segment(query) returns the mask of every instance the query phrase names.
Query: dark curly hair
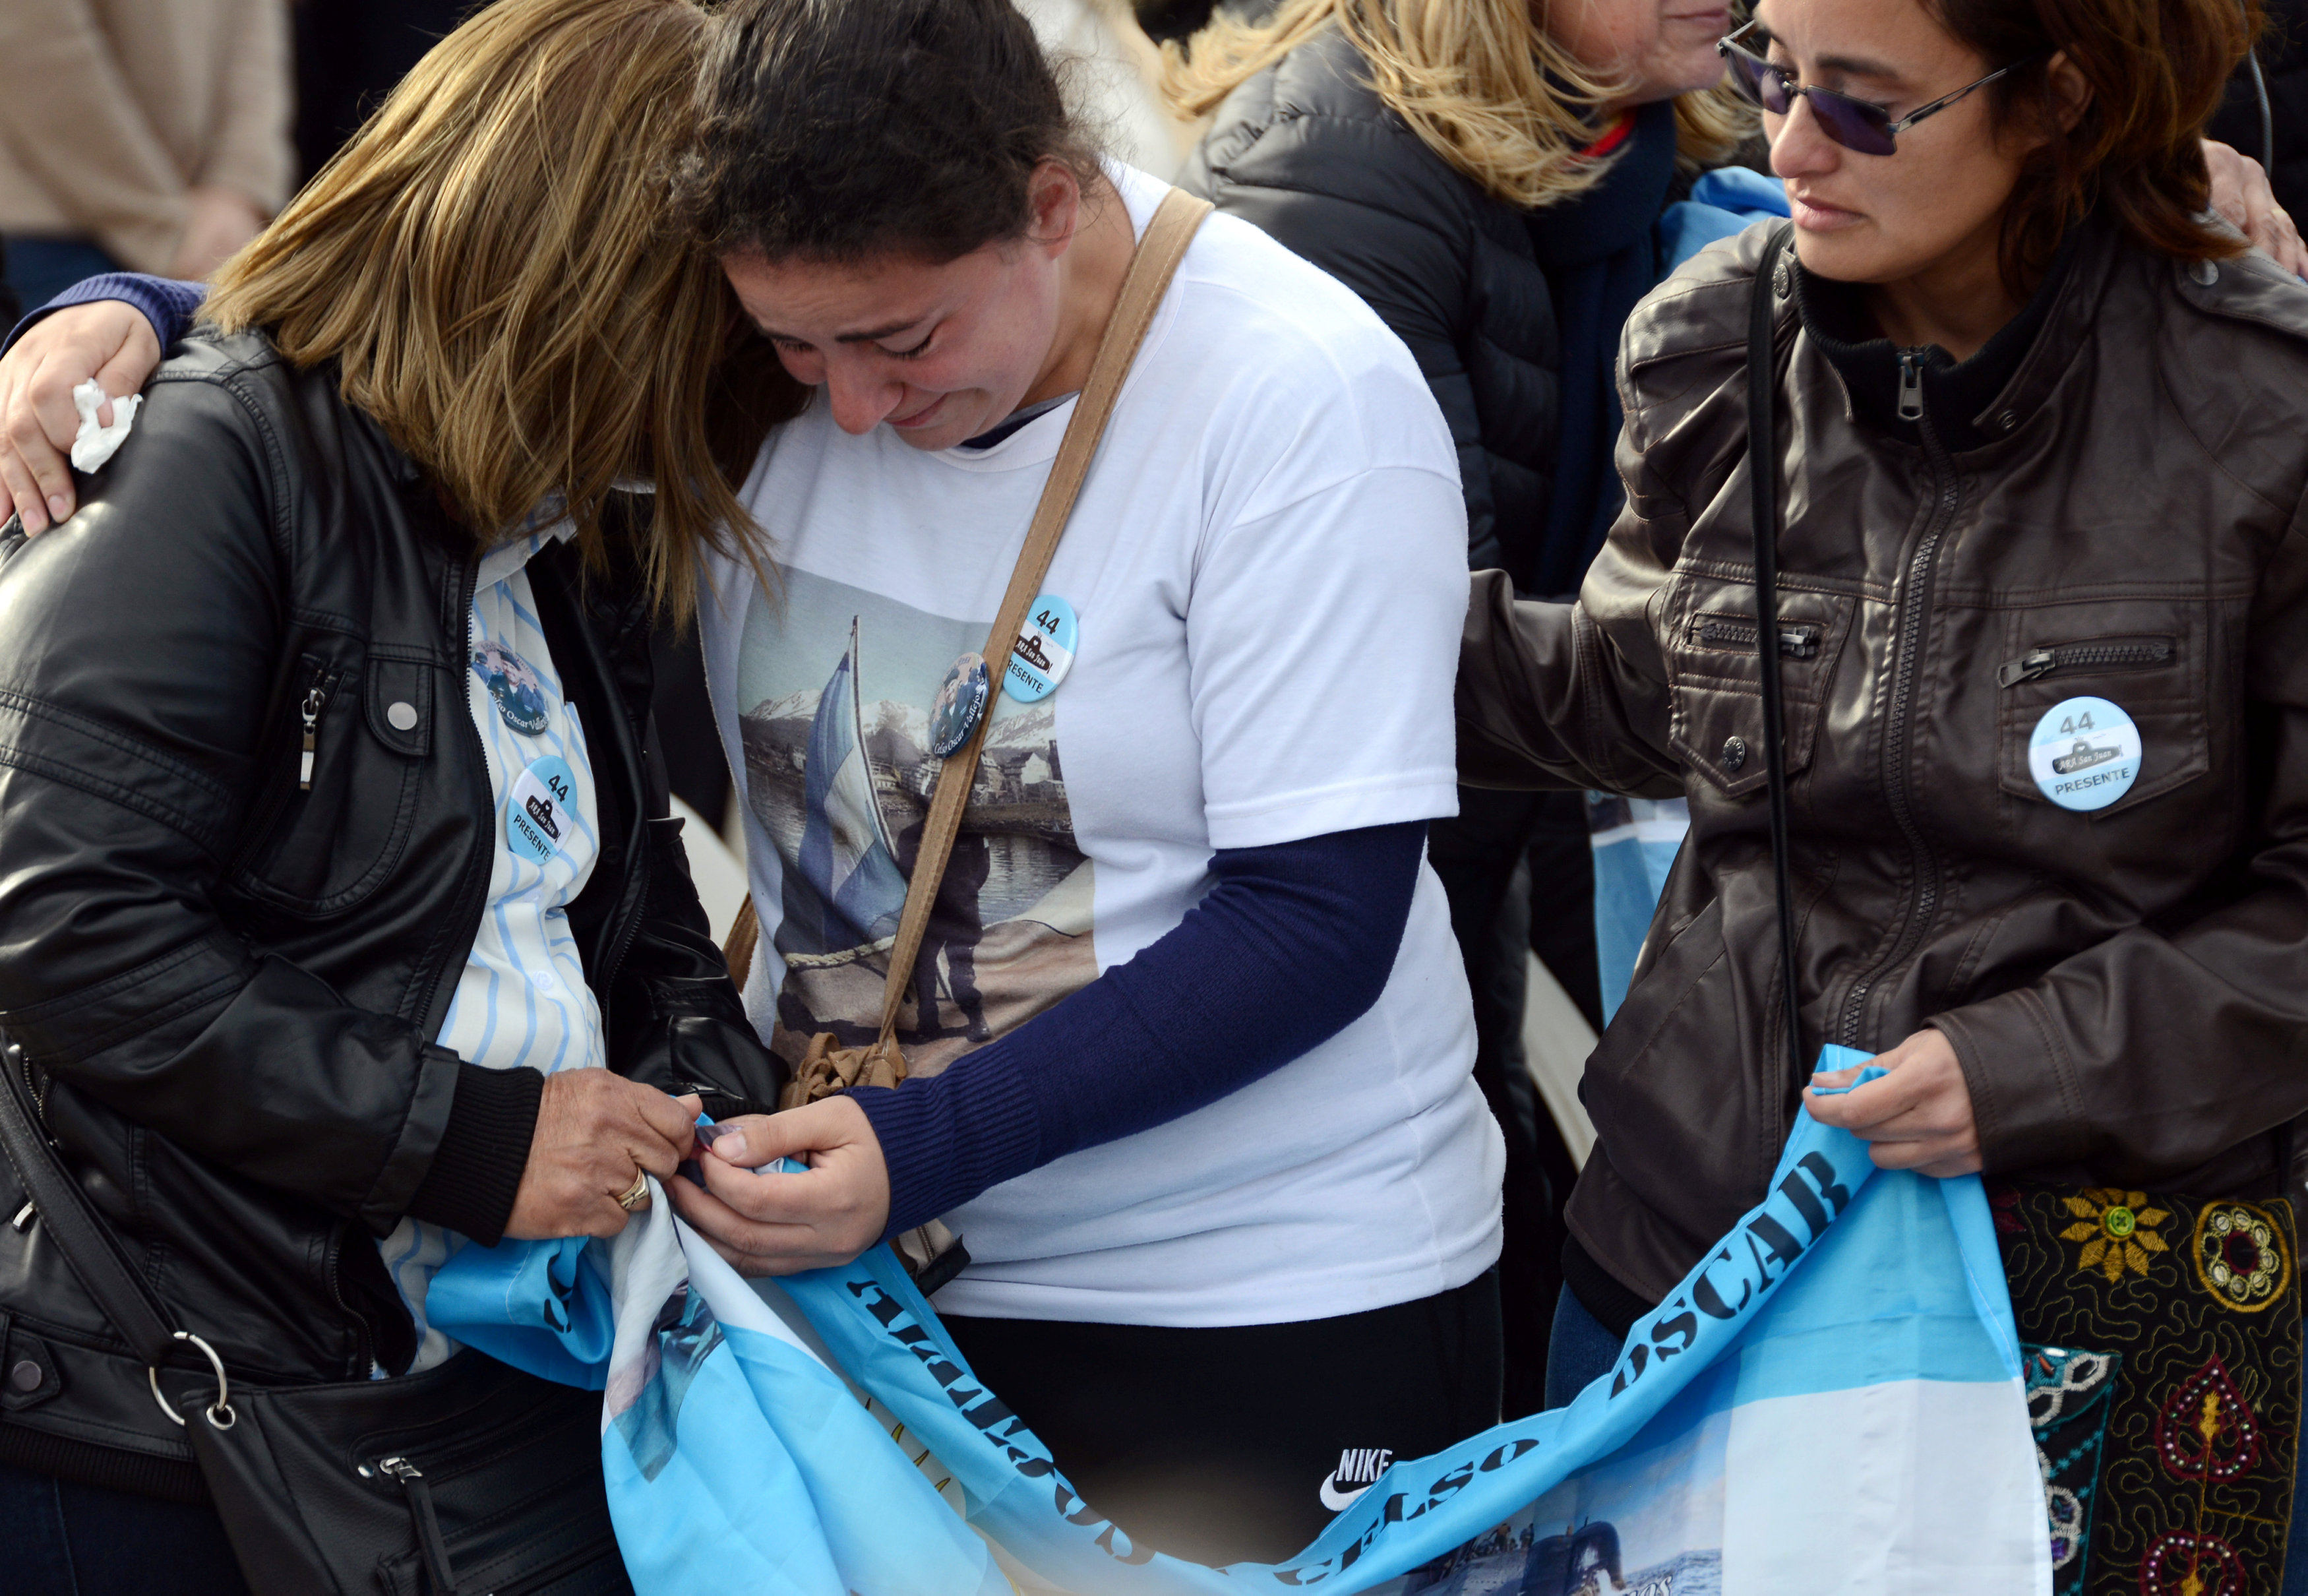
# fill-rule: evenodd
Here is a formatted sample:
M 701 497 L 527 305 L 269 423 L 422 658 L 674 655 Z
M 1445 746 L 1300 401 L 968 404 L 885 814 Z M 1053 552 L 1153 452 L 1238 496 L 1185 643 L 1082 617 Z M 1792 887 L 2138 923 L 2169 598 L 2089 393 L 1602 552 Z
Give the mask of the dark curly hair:
M 1999 122 L 2032 125 L 2046 141 L 2028 160 L 2005 216 L 1999 259 L 2006 280 L 2020 292 L 2039 280 L 2068 228 L 2095 207 L 2145 247 L 2189 262 L 2242 254 L 2249 246 L 2206 215 L 2209 185 L 2200 142 L 2228 82 L 2264 24 L 2258 0 L 1927 0 L 1949 32 L 1994 66 L 2025 61 L 2028 65 L 1993 86 Z M 2064 53 L 2091 88 L 2091 99 L 2072 128 L 2063 129 L 2047 66 L 2052 52 Z
M 676 203 L 696 236 L 712 250 L 846 262 L 894 251 L 941 263 L 1024 234 L 1030 224 L 1029 178 L 1043 161 L 1058 160 L 1089 187 L 1097 176 L 1097 147 L 1070 112 L 1058 78 L 1011 0 L 731 0 L 715 17 L 700 82 L 698 132 L 676 177 Z

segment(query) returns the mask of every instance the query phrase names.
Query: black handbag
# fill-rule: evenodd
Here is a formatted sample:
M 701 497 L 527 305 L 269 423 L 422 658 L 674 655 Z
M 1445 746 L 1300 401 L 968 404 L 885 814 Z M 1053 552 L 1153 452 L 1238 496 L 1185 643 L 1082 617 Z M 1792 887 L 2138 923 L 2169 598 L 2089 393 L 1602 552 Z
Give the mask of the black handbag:
M 0 1144 L 30 1199 L 30 1209 L 90 1298 L 146 1368 L 154 1400 L 184 1430 L 243 1572 L 256 1596 L 628 1596 L 632 1590 L 615 1541 L 600 1465 L 600 1394 L 539 1380 L 473 1350 L 409 1377 L 263 1388 L 233 1380 L 216 1352 L 196 1333 L 174 1327 L 168 1308 L 140 1277 L 41 1128 L 19 1069 L 0 1070 Z
M 2279 1192 L 2261 1202 L 2069 1185 L 1991 1182 L 1988 1191 L 2022 1350 L 2028 1405 L 2045 1480 L 2055 1596 L 2277 1596 L 2283 1574 L 2303 1408 L 2302 1322 L 2294 1211 Z M 1759 641 L 1778 636 L 1775 292 L 1791 229 L 1782 224 L 1764 249 L 1752 298 L 1746 394 Z M 1760 661 L 1786 1047 L 1793 1080 L 1805 1080 L 1798 1029 L 1779 647 Z

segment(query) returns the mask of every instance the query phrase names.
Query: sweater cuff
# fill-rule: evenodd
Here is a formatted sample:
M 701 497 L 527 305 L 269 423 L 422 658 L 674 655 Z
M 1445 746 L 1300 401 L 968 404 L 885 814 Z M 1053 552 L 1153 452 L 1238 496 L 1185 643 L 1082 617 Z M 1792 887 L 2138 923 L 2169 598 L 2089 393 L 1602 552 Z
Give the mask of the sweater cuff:
M 846 1091 L 866 1112 L 881 1148 L 890 1182 L 890 1212 L 883 1240 L 936 1219 L 993 1186 L 1038 1167 L 1041 1135 L 1039 1109 L 1005 1038 L 960 1059 L 935 1077 L 909 1079 L 896 1088 L 857 1087 Z
M 407 1212 L 410 1217 L 453 1229 L 481 1247 L 493 1247 L 503 1238 L 526 1165 L 541 1100 L 544 1074 L 533 1068 L 492 1069 L 461 1061 L 449 1117 L 427 1173 L 412 1195 Z
M 125 272 L 111 272 L 88 278 L 66 289 L 46 304 L 27 312 L 0 345 L 0 356 L 4 356 L 26 332 L 47 315 L 69 306 L 107 300 L 120 300 L 142 313 L 152 326 L 164 351 L 189 330 L 205 299 L 206 285 Z

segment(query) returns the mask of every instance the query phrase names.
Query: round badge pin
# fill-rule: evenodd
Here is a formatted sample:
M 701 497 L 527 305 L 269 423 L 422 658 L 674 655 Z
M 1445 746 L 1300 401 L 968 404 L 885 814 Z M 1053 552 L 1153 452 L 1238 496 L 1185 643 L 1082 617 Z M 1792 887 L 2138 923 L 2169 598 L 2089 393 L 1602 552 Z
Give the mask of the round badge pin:
M 1054 594 L 1044 593 L 1036 599 L 1020 632 L 1004 672 L 1003 691 L 1015 701 L 1025 703 L 1037 703 L 1053 693 L 1070 671 L 1078 643 L 1078 620 L 1071 603 Z
M 946 674 L 930 711 L 929 731 L 932 754 L 943 760 L 963 746 L 976 729 L 986 710 L 990 692 L 989 673 L 984 657 L 973 651 L 960 655 Z
M 551 859 L 564 846 L 576 824 L 573 772 L 564 759 L 549 755 L 530 763 L 515 781 L 506 802 L 504 823 L 506 839 L 514 856 L 540 865 Z
M 2142 745 L 2138 728 L 2128 713 L 2110 701 L 2094 695 L 2066 699 L 2045 712 L 2037 723 L 2028 746 L 2029 770 L 2041 792 L 2053 803 L 2070 811 L 2088 812 L 2104 808 L 2120 800 L 2137 781 L 2142 763 Z
M 480 677 L 505 724 L 519 733 L 534 736 L 544 731 L 548 723 L 543 685 L 534 669 L 515 652 L 493 641 L 481 643 L 472 653 L 471 669 Z

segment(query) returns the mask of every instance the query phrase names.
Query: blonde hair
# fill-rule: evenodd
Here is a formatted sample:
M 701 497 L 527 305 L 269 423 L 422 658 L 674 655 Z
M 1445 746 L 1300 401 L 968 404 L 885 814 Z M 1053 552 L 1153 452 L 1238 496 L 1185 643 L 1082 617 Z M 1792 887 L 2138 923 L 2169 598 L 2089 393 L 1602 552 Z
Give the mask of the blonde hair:
M 426 472 L 483 547 L 557 496 L 573 519 L 589 570 L 608 565 L 602 516 L 620 484 L 653 483 L 652 509 L 631 554 L 656 605 L 685 621 L 693 610 L 700 552 L 736 547 L 759 572 L 758 531 L 734 494 L 769 426 L 797 410 L 801 393 L 743 316 L 715 261 L 667 221 L 668 174 L 693 127 L 693 95 L 706 15 L 692 0 L 500 0 L 465 22 L 423 58 L 354 139 L 218 277 L 202 317 L 223 332 L 259 328 L 299 367 L 335 361 L 342 393 Z
M 1580 153 L 1598 137 L 1589 113 L 1619 95 L 1622 86 L 1595 76 L 1534 22 L 1529 0 L 1286 0 L 1262 22 L 1245 22 L 1221 15 L 1187 43 L 1166 45 L 1163 91 L 1171 103 L 1190 116 L 1208 115 L 1238 84 L 1331 27 L 1342 32 L 1366 62 L 1376 92 L 1439 157 L 1498 199 L 1527 210 L 1550 204 L 1590 187 L 1609 168 Z M 1754 117 L 1733 92 L 1720 88 L 1677 98 L 1678 149 L 1690 162 L 1720 160 L 1754 126 Z

